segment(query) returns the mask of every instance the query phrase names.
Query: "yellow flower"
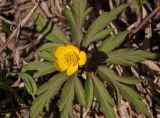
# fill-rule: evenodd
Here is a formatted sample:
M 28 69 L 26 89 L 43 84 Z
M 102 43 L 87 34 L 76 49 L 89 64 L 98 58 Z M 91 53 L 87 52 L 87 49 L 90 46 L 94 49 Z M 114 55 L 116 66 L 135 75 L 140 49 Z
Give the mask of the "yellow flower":
M 85 52 L 83 51 L 78 51 L 80 50 L 76 47 L 72 45 L 69 44 L 65 46 L 59 46 L 54 50 L 53 54 L 56 59 L 55 64 L 55 66 L 57 70 L 63 72 L 61 71 L 66 71 L 67 75 L 70 76 L 74 74 L 78 69 L 78 66 L 82 66 L 86 63 L 87 57 Z

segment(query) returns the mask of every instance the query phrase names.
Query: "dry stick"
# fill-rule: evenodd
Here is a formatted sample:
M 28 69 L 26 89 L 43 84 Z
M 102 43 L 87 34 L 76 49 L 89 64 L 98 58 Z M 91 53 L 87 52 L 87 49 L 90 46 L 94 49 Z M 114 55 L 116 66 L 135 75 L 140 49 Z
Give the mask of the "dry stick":
M 0 54 L 2 52 L 11 40 L 15 37 L 17 32 L 20 28 L 21 27 L 25 25 L 25 24 L 31 16 L 36 9 L 38 8 L 39 4 L 38 2 L 31 10 L 27 15 L 22 21 L 21 23 L 20 21 L 16 28 L 8 38 L 4 44 L 3 43 L 1 48 L 0 46 Z
M 130 33 L 129 37 L 131 37 L 139 31 L 151 18 L 159 11 L 160 11 L 160 5 L 155 9 L 154 10 L 154 11 L 142 21 L 134 31 Z
M 36 4 L 38 1 L 41 1 L 41 3 L 38 10 L 42 15 L 48 18 L 52 18 L 53 17 L 49 10 L 49 9 L 46 2 L 41 0 L 32 0 L 32 2 Z
M 46 2 L 42 1 L 44 2 L 41 2 L 40 7 L 43 12 L 47 17 L 52 18 L 53 16 L 50 12 Z

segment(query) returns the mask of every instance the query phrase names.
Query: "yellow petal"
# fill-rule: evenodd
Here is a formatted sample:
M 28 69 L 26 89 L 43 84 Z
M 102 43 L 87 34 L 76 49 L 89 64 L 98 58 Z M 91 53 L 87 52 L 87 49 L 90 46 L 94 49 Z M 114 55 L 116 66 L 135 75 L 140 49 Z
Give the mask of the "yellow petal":
M 67 71 L 67 75 L 70 76 L 74 74 L 78 69 L 78 64 L 74 64 L 76 65 L 70 66 L 68 67 Z
M 56 60 L 55 65 L 55 66 L 58 71 L 65 71 L 68 67 L 67 62 L 64 60 L 66 59 L 60 58 Z
M 76 47 L 72 45 L 69 44 L 65 47 L 68 49 L 75 52 L 78 56 L 79 53 L 79 49 Z
M 63 57 L 64 53 L 65 55 L 67 51 L 68 53 L 68 49 L 64 46 L 59 46 L 53 51 L 53 55 L 57 58 L 59 58 Z
M 80 51 L 79 56 L 80 61 L 79 59 L 79 65 L 81 66 L 85 64 L 87 60 L 87 57 L 85 52 L 84 51 Z

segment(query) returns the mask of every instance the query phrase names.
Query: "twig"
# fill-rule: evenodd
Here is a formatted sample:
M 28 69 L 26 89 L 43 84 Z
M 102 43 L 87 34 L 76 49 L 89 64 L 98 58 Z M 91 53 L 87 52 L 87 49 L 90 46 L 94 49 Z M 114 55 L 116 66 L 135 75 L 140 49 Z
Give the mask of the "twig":
M 137 28 L 134 29 L 136 30 L 134 30 L 130 33 L 129 37 L 131 37 L 135 34 L 147 23 L 148 23 L 151 18 L 155 15 L 156 15 L 156 13 L 160 11 L 160 5 L 155 9 L 154 9 L 152 13 L 148 16 L 139 24 Z
M 16 35 L 16 34 L 20 28 L 20 23 L 19 23 L 16 28 L 8 38 L 6 41 L 6 43 L 5 41 L 3 45 L 2 43 L 2 46 L 0 48 L 0 53 L 3 51 L 8 44 Z
M 40 7 L 43 12 L 48 18 L 52 18 L 53 16 L 50 12 L 46 2 L 42 1 L 44 2 L 41 2 Z
M 86 118 L 89 111 L 89 109 L 87 109 L 83 115 L 83 118 Z
M 17 112 L 16 113 L 18 117 L 18 118 L 22 118 L 20 114 Z
M 38 1 L 41 1 L 41 3 L 38 10 L 41 14 L 47 18 L 52 18 L 53 16 L 50 12 L 48 7 L 46 1 L 38 0 L 32 0 L 32 2 L 36 4 Z
M 21 26 L 25 25 L 25 24 L 31 16 L 36 9 L 38 8 L 39 4 L 38 2 L 31 10 L 23 20 L 22 19 Z
M 1 48 L 0 46 L 0 54 L 2 52 L 11 40 L 15 37 L 17 32 L 20 28 L 21 27 L 25 25 L 25 24 L 31 16 L 36 9 L 38 8 L 39 4 L 38 2 L 31 10 L 27 15 L 22 21 L 21 23 L 20 21 L 16 28 L 8 38 L 4 44 L 3 43 Z

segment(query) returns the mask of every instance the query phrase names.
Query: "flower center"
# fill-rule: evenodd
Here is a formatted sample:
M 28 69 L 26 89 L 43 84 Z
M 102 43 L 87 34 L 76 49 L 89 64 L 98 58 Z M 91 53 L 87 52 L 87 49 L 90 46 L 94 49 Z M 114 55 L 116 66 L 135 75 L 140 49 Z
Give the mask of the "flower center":
M 66 54 L 65 53 L 64 57 L 66 61 L 69 66 L 72 65 L 72 66 L 78 63 L 79 59 L 79 57 L 76 53 L 75 55 L 75 52 L 70 52 Z

